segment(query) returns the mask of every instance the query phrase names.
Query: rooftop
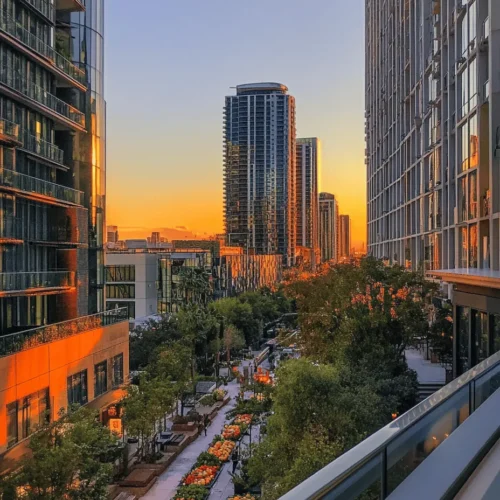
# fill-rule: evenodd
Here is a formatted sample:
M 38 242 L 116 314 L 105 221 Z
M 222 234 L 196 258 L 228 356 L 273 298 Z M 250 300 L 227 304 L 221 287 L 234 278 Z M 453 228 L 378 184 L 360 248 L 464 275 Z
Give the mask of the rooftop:
M 281 93 L 287 93 L 288 89 L 285 85 L 279 83 L 271 82 L 263 82 L 259 83 L 251 83 L 238 85 L 236 88 L 238 94 L 250 92 L 256 92 L 254 93 L 274 91 Z

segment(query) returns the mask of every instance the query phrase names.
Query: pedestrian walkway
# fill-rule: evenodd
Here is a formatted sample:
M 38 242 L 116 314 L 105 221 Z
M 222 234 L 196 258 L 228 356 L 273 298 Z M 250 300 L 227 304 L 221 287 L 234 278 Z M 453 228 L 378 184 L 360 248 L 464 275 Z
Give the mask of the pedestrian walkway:
M 199 455 L 208 449 L 215 435 L 221 434 L 224 424 L 226 424 L 226 413 L 235 407 L 236 398 L 240 387 L 236 379 L 225 386 L 231 399 L 227 406 L 223 407 L 219 412 L 207 430 L 207 437 L 203 433 L 181 453 L 161 476 L 151 490 L 142 498 L 146 500 L 165 500 L 173 498 L 181 480 L 193 467 Z M 223 471 L 221 479 L 224 483 L 228 477 L 230 482 L 229 469 Z M 241 366 L 249 365 L 252 361 L 244 361 Z M 226 497 L 211 497 L 209 498 L 228 498 Z M 231 484 L 231 493 L 232 491 L 232 482 Z

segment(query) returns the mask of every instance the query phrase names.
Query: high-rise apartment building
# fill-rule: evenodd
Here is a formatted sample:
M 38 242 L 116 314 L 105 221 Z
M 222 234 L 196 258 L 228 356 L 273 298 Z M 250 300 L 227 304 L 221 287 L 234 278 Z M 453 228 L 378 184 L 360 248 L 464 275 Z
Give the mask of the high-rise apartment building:
M 104 269 L 103 255 L 105 191 L 105 103 L 103 99 L 104 60 L 103 33 L 104 0 L 4 0 L 0 13 L 0 50 L 2 61 L 0 73 L 0 374 L 0 472 L 16 470 L 15 461 L 28 451 L 29 436 L 47 422 L 58 418 L 60 410 L 77 403 L 101 410 L 124 396 L 121 387 L 128 379 L 128 322 L 125 310 L 102 312 Z
M 339 232 L 340 235 L 339 240 L 339 253 L 340 257 L 347 258 L 351 256 L 351 248 L 352 250 L 351 241 L 351 223 L 349 215 L 340 215 L 339 220 L 340 227 Z
M 368 252 L 377 257 L 383 257 L 415 269 L 421 267 L 455 287 L 452 296 L 455 307 L 455 373 L 460 373 L 487 356 L 496 344 L 494 337 L 500 318 L 492 311 L 500 311 L 500 299 L 496 298 L 500 265 L 500 66 L 500 2 L 489 0 L 433 0 L 397 2 L 378 0 L 366 0 L 366 155 L 368 186 Z
M 320 141 L 316 138 L 299 138 L 296 143 L 296 246 L 315 250 L 319 245 L 318 212 L 319 211 L 318 196 L 318 176 L 320 161 Z
M 319 198 L 319 231 L 321 258 L 322 262 L 331 261 L 337 262 L 339 257 L 339 211 L 338 204 L 333 194 L 327 193 L 320 193 Z
M 58 2 L 7 0 L 0 14 L 0 45 L 3 56 L 0 77 L 0 147 L 2 160 L 0 170 L 0 333 L 5 334 L 98 311 L 103 305 L 103 264 L 105 137 L 105 104 L 102 97 L 103 70 L 103 0 L 88 0 L 85 5 L 78 0 Z
M 293 265 L 296 245 L 295 225 L 295 98 L 287 94 L 287 87 L 277 83 L 256 83 L 236 86 L 236 95 L 226 97 L 224 112 L 224 221 L 227 246 L 242 246 L 250 254 L 282 254 L 285 265 Z

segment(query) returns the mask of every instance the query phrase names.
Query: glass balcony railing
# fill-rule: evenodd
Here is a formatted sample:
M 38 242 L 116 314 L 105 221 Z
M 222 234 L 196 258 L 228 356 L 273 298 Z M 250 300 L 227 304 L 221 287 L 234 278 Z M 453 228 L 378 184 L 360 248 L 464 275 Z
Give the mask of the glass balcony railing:
M 497 352 L 417 405 L 409 411 L 375 433 L 325 467 L 282 497 L 282 500 L 303 499 L 336 499 L 340 500 L 381 498 L 385 499 L 438 447 L 482 404 L 500 388 L 500 352 Z
M 23 148 L 33 153 L 41 156 L 47 159 L 62 165 L 64 164 L 64 152 L 55 145 L 49 142 L 42 139 L 38 139 L 36 136 L 32 135 L 25 131 L 23 139 Z
M 75 273 L 68 271 L 47 271 L 43 272 L 18 272 L 0 273 L 0 292 L 13 292 L 22 291 L 39 288 L 50 288 L 71 287 L 75 287 Z
M 20 142 L 20 129 L 19 125 L 9 121 L 0 118 L 0 141 L 12 142 L 16 143 Z
M 36 52 L 49 59 L 62 71 L 71 78 L 84 85 L 86 84 L 85 77 L 85 72 L 72 63 L 62 55 L 54 50 L 54 48 L 49 45 L 26 29 L 13 19 L 8 16 L 0 16 L 0 29 L 19 40 L 20 42 L 29 47 Z
M 81 317 L 66 321 L 36 328 L 5 336 L 0 337 L 0 357 L 10 355 L 45 344 L 59 340 L 91 330 L 110 326 L 122 322 L 128 321 L 128 308 L 115 309 L 99 313 L 94 315 Z
M 0 82 L 10 88 L 25 95 L 27 97 L 49 108 L 56 113 L 68 119 L 81 127 L 85 127 L 85 115 L 75 108 L 50 93 L 38 85 L 15 73 L 7 68 L 0 72 Z
M 55 10 L 53 4 L 52 4 L 46 0 L 24 0 L 24 2 L 30 5 L 53 23 L 55 22 Z
M 21 221 L 17 218 L 13 216 L 5 216 L 0 219 L 0 241 L 11 240 L 19 241 L 23 240 L 22 230 L 22 226 Z
M 44 180 L 4 168 L 0 170 L 0 184 L 6 186 L 30 193 L 34 193 L 77 205 L 82 205 L 83 201 L 83 192 Z

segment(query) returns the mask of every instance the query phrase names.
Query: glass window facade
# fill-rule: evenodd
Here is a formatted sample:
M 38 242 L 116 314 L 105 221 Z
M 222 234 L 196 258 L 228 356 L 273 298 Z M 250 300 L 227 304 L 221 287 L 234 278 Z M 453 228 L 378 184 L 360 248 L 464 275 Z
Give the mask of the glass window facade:
M 95 365 L 94 370 L 94 379 L 95 383 L 94 388 L 95 388 L 94 393 L 94 397 L 97 397 L 107 392 L 107 361 L 104 361 Z
M 106 266 L 106 282 L 135 282 L 135 265 L 125 265 L 123 266 Z
M 50 421 L 49 404 L 49 389 L 47 388 L 8 404 L 7 407 L 7 443 L 10 448 L 20 441 L 28 437 L 39 428 L 45 425 Z
M 84 405 L 88 402 L 87 369 L 72 375 L 67 378 L 67 386 L 68 406 L 77 405 Z
M 124 302 L 116 301 L 108 301 L 106 302 L 107 310 L 111 310 L 118 309 L 126 307 L 128 311 L 128 317 L 131 318 L 135 318 L 135 302 L 131 301 L 122 301 Z
M 130 299 L 135 298 L 135 285 L 119 284 L 121 285 L 106 285 L 106 297 L 113 299 Z
M 116 388 L 123 384 L 124 380 L 123 369 L 123 354 L 119 354 L 111 359 L 112 371 L 112 388 Z

